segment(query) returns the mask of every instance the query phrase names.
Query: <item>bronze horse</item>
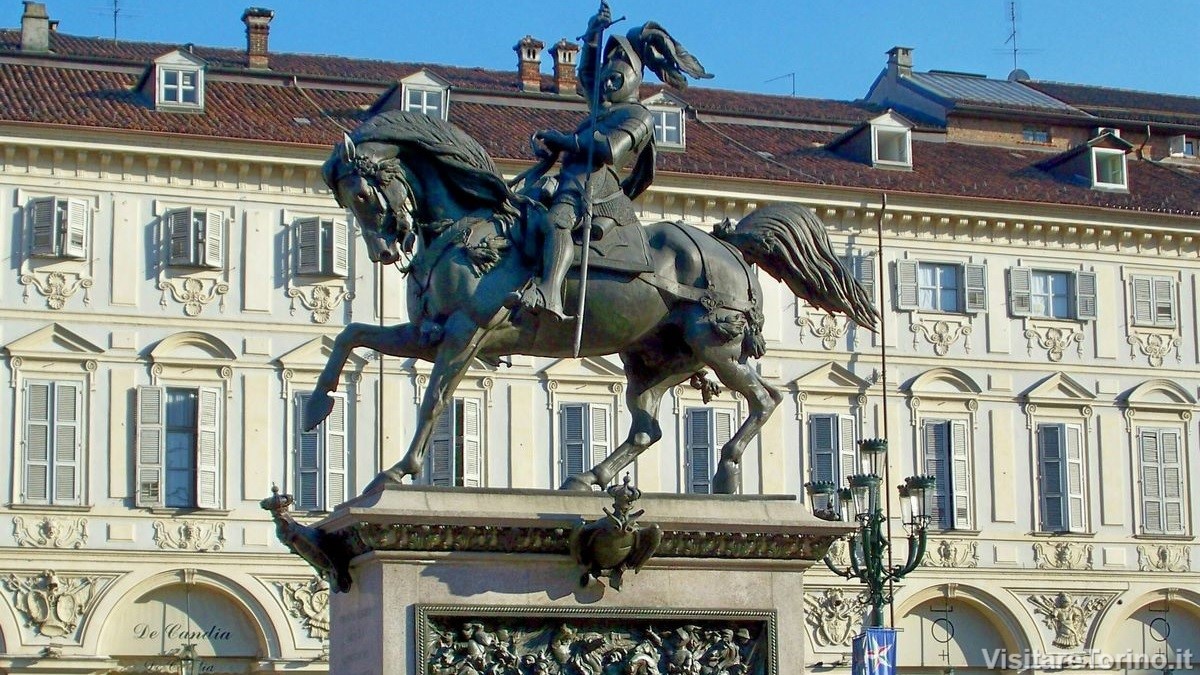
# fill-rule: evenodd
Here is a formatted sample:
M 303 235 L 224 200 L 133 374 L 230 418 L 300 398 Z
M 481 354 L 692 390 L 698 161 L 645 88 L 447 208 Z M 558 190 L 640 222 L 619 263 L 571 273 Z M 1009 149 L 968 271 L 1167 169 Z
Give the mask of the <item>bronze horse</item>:
M 505 299 L 536 273 L 538 247 L 528 245 L 531 219 L 546 217 L 543 203 L 509 188 L 480 144 L 453 125 L 419 114 L 391 110 L 368 120 L 337 146 L 324 167 L 324 177 L 339 204 L 353 212 L 372 261 L 391 265 L 416 248 L 407 271 L 409 323 L 386 327 L 353 323 L 338 336 L 304 415 L 309 429 L 329 415 L 342 368 L 352 349 L 362 346 L 390 355 L 434 362 L 409 450 L 397 464 L 379 474 L 365 492 L 420 474 L 435 423 L 474 357 L 493 361 L 510 354 L 550 357 L 572 357 L 574 324 L 505 307 Z M 787 284 L 796 295 L 827 311 L 843 313 L 871 330 L 879 319 L 869 297 L 833 254 L 823 224 L 808 210 L 795 204 L 776 204 L 757 209 L 734 226 L 727 221 L 711 234 L 681 223 L 661 222 L 644 226 L 653 271 L 639 274 L 592 268 L 588 274 L 581 356 L 619 354 L 627 379 L 626 396 L 632 422 L 627 438 L 601 463 L 564 481 L 563 489 L 587 489 L 607 483 L 662 435 L 656 416 L 664 392 L 708 368 L 723 384 L 746 398 L 751 413 L 721 450 L 712 491 L 731 494 L 739 489 L 741 456 L 783 397 L 762 379 L 750 361 L 764 355 L 762 298 L 753 263 Z M 579 272 L 571 270 L 564 293 L 571 308 L 577 301 Z

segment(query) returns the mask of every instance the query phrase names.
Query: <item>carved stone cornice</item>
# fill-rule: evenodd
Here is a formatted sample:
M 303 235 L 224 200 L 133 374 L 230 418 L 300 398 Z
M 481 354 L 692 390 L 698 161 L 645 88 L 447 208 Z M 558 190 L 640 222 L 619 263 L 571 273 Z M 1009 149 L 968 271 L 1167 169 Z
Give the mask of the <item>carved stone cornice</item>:
M 805 620 L 809 627 L 813 642 L 817 647 L 849 647 L 860 628 L 867 605 L 864 592 L 848 595 L 840 588 L 828 588 L 819 593 L 812 591 L 805 593 Z
M 291 616 L 300 620 L 302 625 L 307 631 L 310 638 L 323 641 L 328 639 L 330 632 L 329 604 L 330 600 L 330 586 L 325 580 L 315 577 L 305 581 L 275 582 Z
M 75 633 L 81 618 L 85 615 L 99 595 L 115 577 L 111 575 L 59 575 L 50 570 L 35 574 L 9 574 L 3 581 L 4 586 L 12 595 L 12 604 L 24 621 L 26 626 L 31 627 L 36 635 L 52 638 L 71 636 Z
M 974 568 L 979 566 L 978 544 L 976 541 L 957 539 L 940 539 L 931 541 L 923 562 L 925 566 L 948 568 Z
M 1033 547 L 1033 552 L 1036 565 L 1038 569 L 1083 570 L 1094 570 L 1093 545 L 1076 542 L 1056 542 L 1052 543 L 1034 542 Z
M 160 549 L 200 552 L 219 551 L 224 547 L 225 542 L 224 523 L 217 523 L 194 521 L 160 521 L 153 522 L 154 540 Z
M 1137 546 L 1139 570 L 1145 572 L 1191 572 L 1191 558 L 1189 546 L 1180 544 L 1153 544 Z
M 1127 336 L 1127 343 L 1131 346 L 1130 357 L 1135 358 L 1138 351 L 1147 358 L 1149 366 L 1157 368 L 1161 366 L 1165 357 L 1174 350 L 1176 355 L 1176 362 L 1181 361 L 1181 354 L 1177 348 L 1180 343 L 1180 338 L 1172 333 L 1168 333 L 1144 331 L 1134 331 Z
M 81 548 L 86 544 L 88 536 L 86 527 L 88 522 L 86 518 L 56 518 L 45 516 L 27 524 L 22 516 L 13 516 L 13 535 L 18 546 L 53 548 Z
M 35 270 L 20 275 L 19 282 L 25 289 L 22 299 L 27 304 L 29 300 L 31 287 L 46 298 L 46 307 L 52 310 L 59 310 L 66 306 L 66 301 L 82 290 L 84 307 L 90 306 L 90 289 L 93 285 L 93 279 L 83 272 L 70 272 Z

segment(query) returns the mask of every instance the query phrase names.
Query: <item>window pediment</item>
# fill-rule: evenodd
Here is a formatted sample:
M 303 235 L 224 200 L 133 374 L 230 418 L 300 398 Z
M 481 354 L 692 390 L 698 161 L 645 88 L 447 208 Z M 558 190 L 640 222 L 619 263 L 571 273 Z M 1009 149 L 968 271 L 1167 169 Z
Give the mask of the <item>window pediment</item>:
M 160 341 L 149 353 L 151 360 L 157 363 L 207 362 L 214 359 L 231 361 L 236 359 L 236 354 L 225 342 L 210 334 L 198 331 L 185 331 L 170 336 Z
M 982 392 L 982 388 L 975 380 L 958 369 L 950 368 L 937 368 L 925 372 L 912 379 L 905 388 L 915 394 L 928 397 L 936 397 L 940 395 L 965 396 L 977 395 Z
M 14 357 L 48 360 L 86 360 L 103 353 L 104 349 L 92 343 L 86 339 L 58 324 L 54 323 L 9 343 L 4 348 Z
M 322 336 L 314 339 L 278 357 L 277 361 L 283 368 L 291 370 L 320 370 L 324 368 L 333 349 L 334 338 L 330 336 Z M 352 352 L 347 359 L 355 371 L 361 370 L 369 361 L 356 353 Z
M 859 377 L 841 365 L 833 362 L 828 362 L 791 381 L 790 386 L 800 391 L 829 391 L 844 392 L 848 390 L 858 393 L 864 391 L 870 387 L 871 383 Z
M 1156 379 L 1142 383 L 1131 389 L 1123 396 L 1124 401 L 1130 408 L 1166 408 L 1175 409 L 1183 407 L 1191 407 L 1196 405 L 1196 400 L 1188 392 L 1173 381 L 1162 379 Z
M 1028 402 L 1046 405 L 1078 407 L 1088 405 L 1095 400 L 1095 396 L 1083 386 L 1064 373 L 1060 372 L 1047 377 L 1025 392 L 1024 396 Z
M 624 369 L 603 357 L 587 357 L 578 360 L 566 358 L 555 361 L 542 370 L 540 374 L 547 380 L 562 381 L 591 381 L 596 380 L 611 381 L 616 379 L 625 380 Z

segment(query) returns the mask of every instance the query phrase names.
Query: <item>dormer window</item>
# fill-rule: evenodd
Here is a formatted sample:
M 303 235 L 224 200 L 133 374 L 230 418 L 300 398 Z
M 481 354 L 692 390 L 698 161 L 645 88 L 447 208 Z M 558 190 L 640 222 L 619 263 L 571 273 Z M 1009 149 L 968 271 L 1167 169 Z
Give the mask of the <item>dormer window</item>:
M 684 114 L 685 102 L 665 92 L 651 97 L 643 102 L 650 112 L 653 124 L 655 142 L 658 147 L 670 149 L 683 149 L 686 143 L 685 128 L 686 118 Z
M 1126 170 L 1126 153 L 1122 150 L 1094 147 L 1091 148 L 1093 169 L 1092 176 L 1093 187 L 1109 189 L 1127 189 Z
M 389 100 L 385 102 L 384 108 L 399 108 L 406 111 L 422 114 L 444 120 L 448 119 L 449 83 L 425 70 L 421 70 L 400 81 L 398 91 L 393 93 Z M 394 98 L 399 93 L 399 99 Z
M 872 123 L 872 163 L 876 165 L 890 165 L 911 168 L 911 134 L 908 128 L 879 125 Z
M 911 130 L 914 125 L 904 117 L 890 110 L 882 115 L 857 125 L 830 142 L 825 148 L 851 160 L 877 168 L 906 170 L 912 168 L 912 151 Z
M 153 82 L 153 95 L 156 109 L 178 112 L 202 111 L 204 106 L 204 83 L 205 79 L 204 62 L 186 50 L 175 50 L 156 59 L 151 70 L 152 77 L 145 77 L 143 81 L 148 90 L 149 82 Z

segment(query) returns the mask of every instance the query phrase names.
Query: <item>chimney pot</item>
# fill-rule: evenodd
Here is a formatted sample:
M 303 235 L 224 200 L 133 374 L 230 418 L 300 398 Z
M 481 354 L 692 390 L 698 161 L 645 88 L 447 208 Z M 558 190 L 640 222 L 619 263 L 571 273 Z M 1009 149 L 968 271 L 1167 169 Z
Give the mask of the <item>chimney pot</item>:
M 888 73 L 892 76 L 909 77 L 912 73 L 912 55 L 913 49 L 908 47 L 896 46 L 887 52 L 888 57 Z
M 578 93 L 578 81 L 576 75 L 577 62 L 580 46 L 563 38 L 549 50 L 554 60 L 554 71 L 555 91 L 560 95 L 574 95 Z
M 246 25 L 247 43 L 247 66 L 252 69 L 267 69 L 269 65 L 269 51 L 268 47 L 269 33 L 269 25 L 274 16 L 274 12 L 269 9 L 258 7 L 246 8 L 242 16 L 242 21 Z
M 541 88 L 541 74 L 540 69 L 541 53 L 544 48 L 544 43 L 527 34 L 513 47 L 518 55 L 518 65 L 519 85 L 522 91 L 531 92 L 538 92 Z
M 42 52 L 48 52 L 50 48 L 49 40 L 50 28 L 50 23 L 44 3 L 25 0 L 21 27 L 21 51 Z

